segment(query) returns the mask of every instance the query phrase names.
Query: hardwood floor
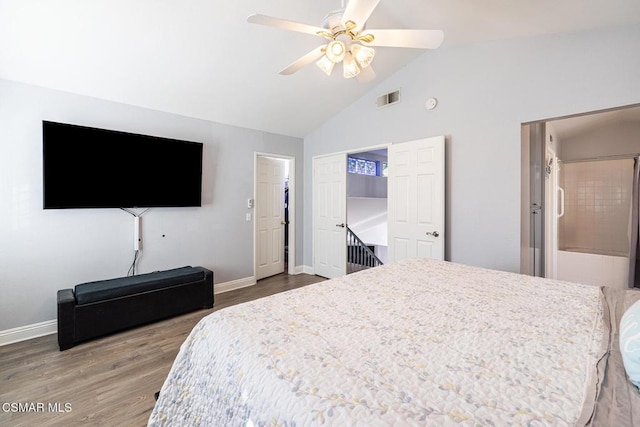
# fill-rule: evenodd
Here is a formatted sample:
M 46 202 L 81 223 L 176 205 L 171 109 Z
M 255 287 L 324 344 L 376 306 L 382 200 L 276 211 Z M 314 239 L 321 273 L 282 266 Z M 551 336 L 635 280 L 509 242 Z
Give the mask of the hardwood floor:
M 92 425 L 144 426 L 155 404 L 154 393 L 159 391 L 186 336 L 201 318 L 222 308 L 326 280 L 320 277 L 302 274 L 293 276 L 282 274 L 259 281 L 257 285 L 216 295 L 213 309 L 195 312 L 84 343 L 63 352 L 58 351 L 56 334 L 0 347 L 0 426 Z

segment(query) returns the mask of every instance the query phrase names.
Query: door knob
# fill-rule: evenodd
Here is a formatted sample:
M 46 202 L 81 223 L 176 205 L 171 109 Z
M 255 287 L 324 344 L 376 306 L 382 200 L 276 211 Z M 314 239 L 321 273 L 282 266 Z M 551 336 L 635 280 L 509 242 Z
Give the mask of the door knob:
M 336 224 L 336 228 L 337 227 L 345 228 L 346 225 L 343 223 L 339 224 Z
M 438 231 L 435 231 L 431 232 L 426 232 L 426 235 L 430 236 L 437 237 L 439 236 L 439 232 Z

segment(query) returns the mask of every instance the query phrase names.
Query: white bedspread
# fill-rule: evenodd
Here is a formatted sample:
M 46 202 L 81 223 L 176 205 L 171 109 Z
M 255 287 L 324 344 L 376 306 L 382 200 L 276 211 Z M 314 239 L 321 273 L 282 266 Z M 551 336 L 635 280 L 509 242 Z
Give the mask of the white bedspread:
M 369 270 L 220 310 L 204 318 L 187 337 L 161 390 L 160 397 L 148 422 L 152 426 L 348 425 L 376 426 L 381 425 L 574 425 L 592 409 L 596 363 L 605 351 L 606 340 L 599 288 L 465 266 L 441 261 L 414 259 Z

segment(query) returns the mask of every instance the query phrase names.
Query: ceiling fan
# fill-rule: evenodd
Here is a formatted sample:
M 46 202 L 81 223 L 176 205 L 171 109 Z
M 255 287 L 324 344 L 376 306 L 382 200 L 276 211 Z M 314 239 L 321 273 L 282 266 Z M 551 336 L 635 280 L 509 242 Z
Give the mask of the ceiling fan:
M 319 27 L 258 14 L 251 15 L 246 19 L 250 23 L 271 26 L 298 32 L 321 36 L 329 41 L 304 55 L 280 71 L 280 74 L 287 75 L 293 74 L 303 67 L 313 62 L 328 75 L 330 76 L 336 64 L 343 63 L 343 77 L 348 78 L 357 77 L 362 81 L 368 81 L 376 76 L 370 65 L 375 55 L 375 50 L 369 46 L 427 49 L 437 49 L 445 38 L 442 30 L 395 29 L 365 29 L 365 23 L 381 0 L 350 0 L 345 8 L 343 0 L 342 7 L 327 14 Z

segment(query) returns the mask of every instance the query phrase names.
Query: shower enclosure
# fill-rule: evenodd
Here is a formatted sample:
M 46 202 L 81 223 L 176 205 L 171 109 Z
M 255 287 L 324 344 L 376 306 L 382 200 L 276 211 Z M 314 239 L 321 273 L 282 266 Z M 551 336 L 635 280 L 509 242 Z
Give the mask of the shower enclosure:
M 552 255 L 555 248 L 555 258 L 552 264 L 555 269 L 555 278 L 575 282 L 624 288 L 628 286 L 632 197 L 634 162 L 633 158 L 605 157 L 575 161 L 560 161 L 556 158 L 554 167 L 549 170 L 549 180 L 555 211 L 550 216 L 557 221 L 555 229 L 556 235 L 552 237 L 555 241 L 556 248 L 551 247 Z
M 623 288 L 632 287 L 640 288 L 640 104 L 521 124 L 521 273 L 569 281 Z

